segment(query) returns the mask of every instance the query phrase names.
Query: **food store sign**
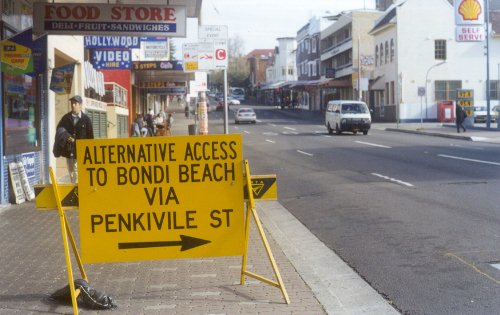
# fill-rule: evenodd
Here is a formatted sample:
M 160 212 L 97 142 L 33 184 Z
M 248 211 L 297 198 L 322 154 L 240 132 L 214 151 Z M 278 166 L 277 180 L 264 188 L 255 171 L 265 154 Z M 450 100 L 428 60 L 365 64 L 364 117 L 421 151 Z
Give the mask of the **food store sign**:
M 34 24 L 33 31 L 35 35 L 49 34 L 70 35 L 118 35 L 141 36 L 161 36 L 186 37 L 186 8 L 182 6 L 168 6 L 143 4 L 139 5 L 109 4 L 80 4 L 35 2 L 33 14 Z

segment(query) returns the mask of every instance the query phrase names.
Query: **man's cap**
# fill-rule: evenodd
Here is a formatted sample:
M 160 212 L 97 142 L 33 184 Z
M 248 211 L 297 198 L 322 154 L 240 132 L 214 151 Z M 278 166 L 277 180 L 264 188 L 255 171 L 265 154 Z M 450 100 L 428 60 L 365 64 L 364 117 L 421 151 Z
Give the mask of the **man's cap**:
M 70 97 L 70 101 L 74 101 L 80 103 L 80 104 L 82 103 L 82 99 L 81 96 L 77 95 L 74 95 L 71 99 Z

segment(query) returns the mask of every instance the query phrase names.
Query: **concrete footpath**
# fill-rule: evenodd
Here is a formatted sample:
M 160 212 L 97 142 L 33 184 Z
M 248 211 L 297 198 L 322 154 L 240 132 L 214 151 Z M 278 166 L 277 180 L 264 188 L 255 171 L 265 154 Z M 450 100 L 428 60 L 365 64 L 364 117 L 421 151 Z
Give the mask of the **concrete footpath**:
M 320 241 L 277 201 L 259 201 L 256 205 L 291 302 L 287 306 L 279 289 L 248 277 L 244 285 L 240 285 L 241 257 L 224 257 L 118 263 L 94 264 L 85 265 L 91 286 L 112 296 L 118 307 L 115 311 L 96 311 L 79 308 L 82 314 L 246 314 L 400 314 L 391 305 L 331 250 Z M 19 314 L 73 314 L 71 306 L 60 305 L 47 300 L 51 293 L 67 284 L 66 266 L 57 211 L 38 211 L 32 201 L 19 205 L 11 205 L 0 208 L 0 315 Z M 272 268 L 252 221 L 247 270 L 274 280 Z M 456 137 L 456 129 L 440 124 L 425 124 L 424 128 L 416 124 L 374 124 L 373 128 L 390 131 L 411 132 L 437 136 Z M 469 137 L 468 140 L 500 143 L 500 131 L 468 130 L 465 134 L 461 133 L 460 137 Z M 174 114 L 173 135 L 188 135 L 188 126 L 194 122 L 184 117 L 184 113 L 180 111 Z M 68 218 L 78 243 L 78 211 L 68 211 Z M 74 278 L 79 278 L 78 267 L 73 259 Z
M 472 141 L 496 144 L 500 144 L 500 129 L 497 128 L 497 123 L 491 123 L 490 128 L 486 128 L 484 123 L 482 124 L 475 124 L 475 126 L 467 128 L 465 133 L 461 129 L 459 134 L 454 123 L 441 123 L 431 122 L 429 123 L 402 123 L 398 124 L 394 123 L 374 123 L 371 128 L 378 129 L 382 129 L 387 131 L 419 134 L 427 136 L 433 136 Z

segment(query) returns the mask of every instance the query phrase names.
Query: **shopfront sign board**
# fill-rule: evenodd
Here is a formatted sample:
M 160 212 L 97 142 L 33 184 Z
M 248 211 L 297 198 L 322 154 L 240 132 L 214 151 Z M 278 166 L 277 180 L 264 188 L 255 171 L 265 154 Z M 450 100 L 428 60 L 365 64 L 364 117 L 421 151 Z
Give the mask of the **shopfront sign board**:
M 186 6 L 173 6 L 142 4 L 129 5 L 117 3 L 113 4 L 93 3 L 73 3 L 35 2 L 33 12 L 33 34 L 38 35 L 48 34 L 55 35 L 114 35 L 137 36 L 155 36 L 186 37 Z

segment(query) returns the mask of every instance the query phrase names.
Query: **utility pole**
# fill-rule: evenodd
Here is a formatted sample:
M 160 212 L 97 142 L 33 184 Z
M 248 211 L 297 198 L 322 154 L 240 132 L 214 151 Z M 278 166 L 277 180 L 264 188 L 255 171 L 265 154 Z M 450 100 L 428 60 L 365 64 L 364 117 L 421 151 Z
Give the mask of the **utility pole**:
M 490 106 L 490 73 L 489 50 L 489 0 L 485 0 L 485 12 L 486 34 L 486 72 L 487 76 L 486 81 L 487 85 L 486 88 L 486 98 L 487 104 L 486 109 L 487 113 L 486 122 L 486 126 L 489 130 L 491 121 Z

